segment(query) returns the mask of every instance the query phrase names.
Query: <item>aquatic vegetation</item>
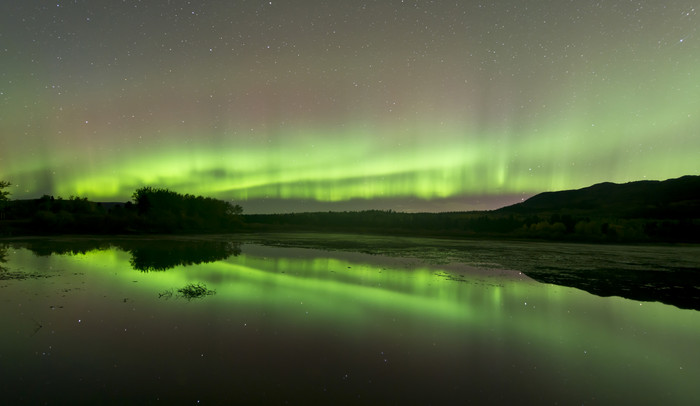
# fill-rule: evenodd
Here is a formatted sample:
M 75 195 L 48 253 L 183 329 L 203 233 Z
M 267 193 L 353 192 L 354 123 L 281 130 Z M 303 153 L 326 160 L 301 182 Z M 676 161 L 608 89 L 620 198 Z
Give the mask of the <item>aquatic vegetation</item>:
M 158 296 L 160 298 L 170 299 L 173 295 L 173 289 L 168 289 L 164 291 L 159 293 Z
M 175 297 L 182 297 L 188 300 L 188 301 L 193 299 L 202 298 L 206 296 L 216 294 L 216 291 L 208 289 L 205 283 L 199 282 L 188 284 L 182 288 L 177 289 L 177 296 L 173 288 L 169 289 L 163 291 L 158 294 L 158 297 L 167 300 L 171 298 L 175 295 Z
M 178 289 L 178 293 L 183 297 L 189 300 L 197 298 L 202 298 L 206 296 L 215 294 L 217 292 L 214 290 L 209 290 L 205 284 L 201 282 L 191 283 L 182 288 Z

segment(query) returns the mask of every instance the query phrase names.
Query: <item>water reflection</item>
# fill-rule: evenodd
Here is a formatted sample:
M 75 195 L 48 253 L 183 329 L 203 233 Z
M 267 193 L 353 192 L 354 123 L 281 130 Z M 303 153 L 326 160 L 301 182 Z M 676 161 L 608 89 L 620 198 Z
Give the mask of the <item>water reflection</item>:
M 132 243 L 128 244 L 122 243 L 116 246 L 131 253 L 130 265 L 135 269 L 143 272 L 156 271 L 164 271 L 179 266 L 195 265 L 223 260 L 241 253 L 240 243 L 236 243 L 228 241 L 173 241 L 164 245 L 162 241 L 140 241 L 136 244 Z
M 276 244 L 326 249 L 344 247 L 372 253 L 402 257 L 416 256 L 437 264 L 453 262 L 488 269 L 515 269 L 540 282 L 573 287 L 601 296 L 617 296 L 649 302 L 657 301 L 688 309 L 700 310 L 700 268 L 698 247 L 622 246 L 604 245 L 464 241 L 367 237 L 340 235 L 307 234 L 288 238 L 276 236 L 276 240 L 265 240 L 265 245 Z M 46 239 L 28 240 L 14 245 L 26 248 L 40 256 L 55 254 L 84 254 L 91 251 L 115 248 L 131 254 L 130 264 L 132 268 L 143 272 L 164 271 L 174 267 L 219 261 L 240 254 L 242 241 L 223 238 L 170 237 L 166 239 L 145 238 L 107 239 L 61 239 L 54 241 Z
M 238 254 L 192 266 L 193 258 L 212 258 L 216 255 L 181 256 L 167 272 L 132 272 L 134 247 L 117 242 L 73 255 L 40 255 L 16 245 L 7 250 L 5 268 L 51 277 L 5 281 L 0 287 L 0 362 L 0 389 L 9 403 L 170 403 L 413 404 L 514 403 L 692 404 L 700 401 L 695 385 L 700 376 L 700 356 L 695 349 L 700 335 L 700 313 L 655 303 L 641 303 L 619 298 L 602 298 L 571 288 L 538 283 L 516 271 L 429 266 L 414 259 L 253 245 L 224 248 L 217 244 L 209 245 L 205 252 Z M 162 291 L 200 283 L 217 293 L 195 300 L 158 298 Z M 156 257 L 180 254 L 158 248 Z
M 31 251 L 38 256 L 86 254 L 91 251 L 108 250 L 114 248 L 127 252 L 131 254 L 130 264 L 133 269 L 144 272 L 163 271 L 179 266 L 193 265 L 223 260 L 241 253 L 241 243 L 225 240 L 178 239 L 172 237 L 165 240 L 161 239 L 150 239 L 142 238 L 121 240 L 117 239 L 110 240 L 98 239 L 94 240 L 86 239 L 69 239 L 53 240 L 43 239 L 31 240 L 15 244 Z
M 3 265 L 7 260 L 7 251 L 9 247 L 9 245 L 8 244 L 0 243 L 0 279 L 2 274 L 3 274 L 8 271 L 3 267 Z
M 429 239 L 423 238 L 372 236 L 360 238 L 348 235 L 308 234 L 276 235 L 270 238 L 258 237 L 262 243 L 286 246 L 339 249 L 348 249 L 378 254 L 400 256 L 415 256 L 436 264 L 460 263 L 488 269 L 516 269 L 541 282 L 573 287 L 601 296 L 618 296 L 636 300 L 667 303 L 682 308 L 700 310 L 700 246 L 687 245 L 659 246 L 648 245 L 634 246 L 494 241 Z

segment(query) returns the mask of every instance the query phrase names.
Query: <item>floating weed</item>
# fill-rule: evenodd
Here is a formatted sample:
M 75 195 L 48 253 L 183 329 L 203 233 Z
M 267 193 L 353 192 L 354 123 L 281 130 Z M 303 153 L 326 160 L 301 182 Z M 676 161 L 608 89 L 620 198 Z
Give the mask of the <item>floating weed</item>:
M 180 295 L 188 300 L 198 298 L 202 298 L 206 296 L 215 294 L 216 292 L 213 290 L 209 290 L 205 284 L 201 282 L 191 283 L 182 288 L 177 290 Z
M 173 295 L 173 289 L 169 289 L 159 293 L 158 296 L 160 298 L 170 299 Z
M 158 293 L 158 297 L 167 300 L 172 298 L 173 296 L 178 297 L 182 297 L 188 300 L 188 301 L 193 299 L 202 298 L 206 296 L 215 294 L 217 291 L 208 289 L 205 283 L 199 282 L 195 283 L 191 283 L 187 285 L 182 288 L 175 290 L 171 288 Z
M 8 268 L 0 267 L 0 280 L 15 280 L 38 279 L 44 279 L 60 275 L 56 273 L 51 274 L 39 272 L 13 271 L 9 270 Z

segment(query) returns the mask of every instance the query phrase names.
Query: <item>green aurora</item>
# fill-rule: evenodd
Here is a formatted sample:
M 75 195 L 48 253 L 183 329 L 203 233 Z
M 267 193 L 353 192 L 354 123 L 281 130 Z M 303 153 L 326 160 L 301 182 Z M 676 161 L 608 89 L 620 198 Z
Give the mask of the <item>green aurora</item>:
M 544 0 L 524 9 L 519 1 L 497 1 L 485 9 L 462 1 L 452 5 L 384 2 L 363 8 L 320 1 L 301 10 L 283 2 L 235 8 L 226 4 L 193 6 L 157 2 L 135 9 L 129 5 L 57 4 L 55 8 L 33 9 L 24 2 L 10 1 L 0 5 L 4 63 L 0 75 L 0 178 L 13 182 L 12 198 L 31 198 L 46 194 L 87 197 L 99 201 L 125 201 L 139 187 L 149 185 L 236 201 L 248 212 L 256 212 L 255 201 L 278 201 L 270 210 L 285 211 L 285 201 L 352 202 L 359 208 L 373 208 L 386 199 L 407 210 L 424 210 L 430 201 L 458 201 L 441 209 L 495 208 L 464 203 L 472 196 L 492 197 L 488 205 L 507 204 L 541 191 L 577 188 L 604 181 L 622 182 L 646 179 L 662 179 L 700 173 L 696 152 L 700 149 L 700 41 L 696 8 L 685 0 L 637 5 L 610 2 L 573 8 Z

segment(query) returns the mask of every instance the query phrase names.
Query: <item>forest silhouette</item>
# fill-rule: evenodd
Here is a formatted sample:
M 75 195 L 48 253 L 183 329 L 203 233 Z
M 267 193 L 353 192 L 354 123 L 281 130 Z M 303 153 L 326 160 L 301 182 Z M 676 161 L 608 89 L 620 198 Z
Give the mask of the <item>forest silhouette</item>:
M 86 238 L 64 240 L 60 239 L 32 239 L 22 242 L 18 245 L 31 251 L 38 256 L 65 255 L 82 255 L 92 251 L 100 251 L 115 248 L 130 254 L 129 263 L 133 269 L 142 272 L 152 272 L 165 271 L 178 266 L 186 266 L 214 262 L 241 255 L 241 242 L 226 240 L 214 240 L 176 237 L 165 239 L 156 239 L 133 237 L 110 239 L 84 237 Z M 5 246 L 0 245 L 0 266 L 5 260 Z
M 240 205 L 212 198 L 178 193 L 164 188 L 142 187 L 134 192 L 130 202 L 105 204 L 78 197 L 64 199 L 47 195 L 31 200 L 9 200 L 5 191 L 2 197 L 0 235 L 83 234 L 154 234 L 265 232 L 337 232 L 470 238 L 521 239 L 592 242 L 700 242 L 700 176 L 686 176 L 664 181 L 641 181 L 622 184 L 604 183 L 577 190 L 541 193 L 521 203 L 496 210 L 435 213 L 410 213 L 380 210 L 270 214 L 244 214 Z
M 194 232 L 229 232 L 240 228 L 242 208 L 229 202 L 207 197 L 182 194 L 163 188 L 142 187 L 132 194 L 132 200 L 123 204 L 106 204 L 90 201 L 86 198 L 72 196 L 67 199 L 46 195 L 38 199 L 6 202 L 3 211 L 5 219 L 0 226 L 0 233 L 18 235 L 35 234 L 89 234 L 173 233 Z

